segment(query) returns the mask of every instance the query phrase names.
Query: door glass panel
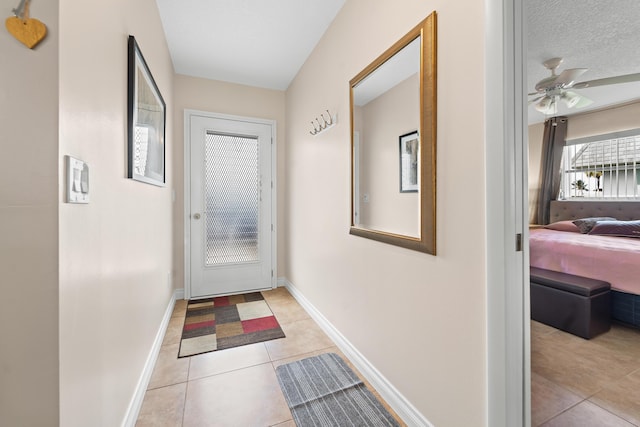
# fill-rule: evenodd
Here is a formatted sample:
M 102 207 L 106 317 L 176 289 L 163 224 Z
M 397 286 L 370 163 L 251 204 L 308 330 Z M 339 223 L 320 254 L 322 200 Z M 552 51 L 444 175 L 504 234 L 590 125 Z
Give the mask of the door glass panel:
M 259 153 L 258 138 L 210 133 L 207 133 L 205 143 L 205 262 L 207 266 L 233 263 L 259 262 L 258 248 L 259 244 L 258 234 L 259 214 L 260 182 L 258 168 Z

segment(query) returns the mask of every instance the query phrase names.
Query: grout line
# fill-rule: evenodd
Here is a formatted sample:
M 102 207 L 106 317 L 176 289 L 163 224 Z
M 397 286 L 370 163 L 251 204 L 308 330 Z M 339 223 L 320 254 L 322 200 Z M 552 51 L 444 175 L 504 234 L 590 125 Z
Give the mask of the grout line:
M 186 412 L 187 398 L 189 391 L 189 381 L 187 381 L 185 389 L 185 393 L 184 398 L 182 415 L 181 426 L 184 426 Z
M 557 414 L 537 425 L 538 426 L 541 426 L 558 417 L 575 407 L 589 400 L 586 398 L 566 408 Z M 532 426 L 532 427 L 536 427 L 537 426 Z
M 622 414 L 615 413 L 608 409 L 602 406 L 597 403 L 592 401 L 589 399 L 588 401 L 592 404 L 599 407 L 600 408 L 618 418 L 629 423 L 630 424 L 637 427 L 637 424 L 629 420 Z
M 174 382 L 169 384 L 165 384 L 157 387 L 152 388 L 148 388 L 145 392 L 145 394 L 150 391 L 154 391 L 170 387 L 175 386 L 180 384 L 184 384 L 188 382 L 188 380 L 184 380 L 186 381 L 182 381 Z
M 624 378 L 626 378 L 637 373 L 640 373 L 640 364 L 636 369 L 627 374 Z
M 187 371 L 187 384 L 190 380 L 190 376 L 191 366 L 192 356 L 188 357 L 188 366 L 189 364 Z
M 196 378 L 190 378 L 188 373 L 188 382 L 196 381 L 217 376 L 242 370 L 271 363 L 271 360 L 267 360 L 266 362 L 256 363 L 246 366 L 240 367 L 233 369 L 204 376 Z M 251 344 L 249 345 L 264 344 L 264 342 L 259 342 Z M 199 355 L 189 356 L 194 357 Z M 223 350 L 218 350 L 216 351 L 225 351 Z M 206 352 L 201 354 L 207 354 Z M 268 355 L 268 349 L 267 352 Z
M 265 361 L 267 362 L 259 363 L 255 364 L 238 368 L 234 369 L 205 376 L 197 378 L 190 379 L 186 382 L 193 382 L 202 380 L 223 375 L 240 371 L 251 368 L 269 364 L 272 362 L 268 361 Z

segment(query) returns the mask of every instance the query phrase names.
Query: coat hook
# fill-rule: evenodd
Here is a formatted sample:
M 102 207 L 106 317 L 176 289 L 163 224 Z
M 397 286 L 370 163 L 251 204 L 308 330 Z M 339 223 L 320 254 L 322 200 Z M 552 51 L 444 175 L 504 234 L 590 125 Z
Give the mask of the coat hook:
M 324 112 L 320 114 L 320 117 L 317 117 L 310 122 L 313 128 L 308 132 L 313 136 L 317 135 L 328 129 L 336 124 L 337 119 L 337 115 L 333 117 L 328 109 L 324 110 L 328 114 L 328 118 L 324 116 Z
M 329 117 L 329 120 L 328 125 L 332 125 L 333 123 L 333 119 L 328 109 L 326 111 Z

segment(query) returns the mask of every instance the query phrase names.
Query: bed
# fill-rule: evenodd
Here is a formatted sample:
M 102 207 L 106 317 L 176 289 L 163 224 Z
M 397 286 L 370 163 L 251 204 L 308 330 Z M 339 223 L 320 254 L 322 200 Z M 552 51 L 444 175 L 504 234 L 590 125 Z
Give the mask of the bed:
M 611 284 L 612 296 L 612 317 L 618 321 L 640 327 L 640 238 L 594 235 L 577 232 L 560 231 L 544 228 L 530 229 L 530 266 L 539 268 L 607 281 Z M 562 221 L 568 221 L 582 218 L 601 217 L 609 217 L 624 221 L 640 220 L 640 202 L 561 201 L 552 201 L 551 206 L 551 222 L 562 225 Z

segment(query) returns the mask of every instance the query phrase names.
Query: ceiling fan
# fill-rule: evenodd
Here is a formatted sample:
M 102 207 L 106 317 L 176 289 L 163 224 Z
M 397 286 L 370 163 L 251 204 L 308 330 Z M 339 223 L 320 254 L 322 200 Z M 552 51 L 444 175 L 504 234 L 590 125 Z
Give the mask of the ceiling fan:
M 534 104 L 535 109 L 542 113 L 551 115 L 557 113 L 558 102 L 562 100 L 568 108 L 580 108 L 585 107 L 593 103 L 593 101 L 569 89 L 578 89 L 589 88 L 599 86 L 640 81 L 640 73 L 629 74 L 580 82 L 576 82 L 576 79 L 588 70 L 587 68 L 579 68 L 567 69 L 556 75 L 556 70 L 563 60 L 562 58 L 552 58 L 542 63 L 544 66 L 551 71 L 551 76 L 543 79 L 536 84 L 535 88 L 536 92 L 530 93 L 527 95 L 536 97 L 530 100 L 528 104 Z

